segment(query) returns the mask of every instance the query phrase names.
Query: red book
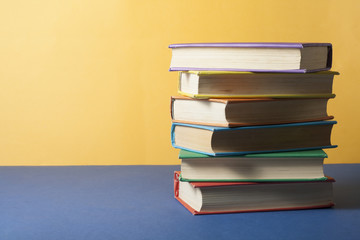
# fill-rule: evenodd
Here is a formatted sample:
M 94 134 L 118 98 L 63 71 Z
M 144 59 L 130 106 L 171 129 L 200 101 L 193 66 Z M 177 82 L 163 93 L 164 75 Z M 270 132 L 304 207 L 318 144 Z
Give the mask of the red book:
M 174 172 L 174 194 L 176 199 L 190 211 L 193 215 L 202 214 L 213 214 L 226 213 L 249 212 L 267 211 L 294 210 L 322 208 L 332 207 L 334 204 L 332 198 L 332 184 L 335 180 L 329 177 L 326 181 L 300 182 L 185 182 L 179 181 L 180 172 Z

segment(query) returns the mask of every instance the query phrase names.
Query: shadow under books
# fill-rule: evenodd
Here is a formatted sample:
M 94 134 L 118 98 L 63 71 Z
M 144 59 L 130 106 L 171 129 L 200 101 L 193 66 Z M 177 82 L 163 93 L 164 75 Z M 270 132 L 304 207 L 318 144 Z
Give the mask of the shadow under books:
M 336 209 L 360 209 L 360 179 L 358 176 L 357 178 L 346 181 L 342 180 L 337 180 L 334 185 L 334 201 L 336 205 L 335 206 Z

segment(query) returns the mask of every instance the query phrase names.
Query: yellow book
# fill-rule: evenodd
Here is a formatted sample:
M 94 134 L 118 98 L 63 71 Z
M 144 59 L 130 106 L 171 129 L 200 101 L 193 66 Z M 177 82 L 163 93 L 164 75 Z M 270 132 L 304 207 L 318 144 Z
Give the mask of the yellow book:
M 332 91 L 333 80 L 335 75 L 339 75 L 339 73 L 334 71 L 327 71 L 312 73 L 265 73 L 243 72 L 207 71 L 185 71 L 179 73 L 179 87 L 178 91 L 181 95 L 199 99 L 218 98 L 333 98 L 336 96 Z

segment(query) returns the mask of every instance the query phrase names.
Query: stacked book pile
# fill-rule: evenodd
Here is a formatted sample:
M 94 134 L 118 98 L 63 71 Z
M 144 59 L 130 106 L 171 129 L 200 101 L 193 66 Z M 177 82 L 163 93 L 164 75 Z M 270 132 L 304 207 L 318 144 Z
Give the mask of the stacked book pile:
M 179 96 L 171 97 L 171 115 L 173 123 L 171 131 L 172 146 L 180 148 L 181 172 L 174 173 L 174 191 L 176 199 L 194 214 L 203 214 L 319 208 L 333 207 L 332 194 L 332 178 L 323 174 L 323 161 L 327 156 L 323 149 L 337 147 L 330 142 L 332 128 L 335 123 L 334 118 L 326 113 L 328 100 L 335 97 L 332 90 L 333 79 L 337 72 L 330 71 L 332 60 L 332 45 L 324 43 L 204 43 L 202 44 L 174 44 L 169 46 L 172 50 L 171 71 L 179 71 Z

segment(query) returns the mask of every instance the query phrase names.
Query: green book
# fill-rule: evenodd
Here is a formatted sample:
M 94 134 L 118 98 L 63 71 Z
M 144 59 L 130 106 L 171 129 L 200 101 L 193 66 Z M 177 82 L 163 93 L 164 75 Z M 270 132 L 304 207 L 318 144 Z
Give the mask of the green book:
M 285 182 L 292 181 L 324 181 L 328 178 L 324 175 L 323 168 L 323 164 L 324 158 L 327 158 L 327 154 L 322 150 L 294 151 L 270 153 L 252 154 L 236 156 L 218 156 L 216 157 L 185 150 L 181 150 L 179 156 L 182 161 L 181 166 L 181 172 L 180 181 L 203 182 L 216 181 L 221 182 L 225 181 L 258 182 L 281 181 Z
M 316 149 L 318 150 L 297 151 L 279 152 L 265 153 L 251 154 L 235 156 L 225 156 L 228 157 L 235 157 L 256 158 L 269 158 L 273 157 L 278 158 L 285 158 L 289 157 L 292 158 L 303 157 L 305 158 L 312 157 L 327 158 L 327 154 L 322 150 L 320 149 Z M 209 155 L 199 153 L 185 150 L 180 150 L 179 157 L 180 159 L 187 158 L 207 158 L 214 157 Z

